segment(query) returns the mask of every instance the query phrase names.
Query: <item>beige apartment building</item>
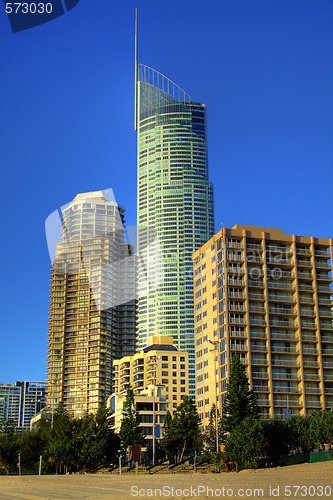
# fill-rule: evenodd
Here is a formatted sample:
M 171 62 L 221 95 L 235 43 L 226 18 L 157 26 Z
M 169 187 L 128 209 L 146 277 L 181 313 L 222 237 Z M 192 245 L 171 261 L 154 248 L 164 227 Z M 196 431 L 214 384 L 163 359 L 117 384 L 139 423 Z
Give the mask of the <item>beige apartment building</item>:
M 149 346 L 139 351 L 132 356 L 126 356 L 113 362 L 114 370 L 114 393 L 119 394 L 124 394 L 130 385 L 137 396 L 150 385 L 165 386 L 168 410 L 172 414 L 183 399 L 185 395 L 188 395 L 189 388 L 188 381 L 188 353 L 185 351 L 179 351 L 173 343 L 173 338 L 165 336 L 151 337 Z
M 281 229 L 237 225 L 230 229 L 224 228 L 193 254 L 195 301 L 196 381 L 196 399 L 203 427 L 207 427 L 211 405 L 216 402 L 221 409 L 233 355 L 238 353 L 248 375 L 250 386 L 255 392 L 261 416 L 265 418 L 273 417 L 286 418 L 298 414 L 304 415 L 311 410 L 333 409 L 333 335 L 332 284 L 333 240 L 284 234 Z
M 83 415 L 85 411 L 94 412 L 105 402 L 112 391 L 112 361 L 126 355 L 134 354 L 136 341 L 136 263 L 132 247 L 127 243 L 124 224 L 124 208 L 120 207 L 104 190 L 78 194 L 75 198 L 63 211 L 63 232 L 61 241 L 57 242 L 55 259 L 52 265 L 49 324 L 47 380 L 48 404 L 53 410 L 61 400 L 66 410 L 75 417 Z

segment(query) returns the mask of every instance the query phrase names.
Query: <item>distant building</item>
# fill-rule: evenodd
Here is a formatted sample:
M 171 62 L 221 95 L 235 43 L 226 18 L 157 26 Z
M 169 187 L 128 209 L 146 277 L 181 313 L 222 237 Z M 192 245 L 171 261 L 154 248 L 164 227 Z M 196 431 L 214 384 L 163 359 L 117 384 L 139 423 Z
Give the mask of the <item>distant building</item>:
M 155 422 L 155 446 L 162 439 L 165 416 L 167 412 L 166 389 L 164 386 L 156 385 L 149 385 L 146 389 L 139 392 L 135 395 L 135 402 L 139 420 L 142 435 L 146 438 L 142 450 L 144 454 L 148 448 L 153 449 L 153 422 Z M 123 416 L 123 409 L 126 398 L 126 393 L 114 394 L 109 398 L 108 405 L 111 409 L 114 420 L 114 428 L 116 433 L 119 433 Z M 155 404 L 155 414 L 153 409 Z
M 101 404 L 105 404 L 112 390 L 112 360 L 135 353 L 136 329 L 136 262 L 132 247 L 127 243 L 124 225 L 124 209 L 107 196 L 107 192 L 97 191 L 78 195 L 63 211 L 63 231 L 62 240 L 56 245 L 56 256 L 52 268 L 51 285 L 49 339 L 48 358 L 48 398 L 49 406 L 54 409 L 61 400 L 66 410 L 75 417 L 79 417 L 85 412 L 95 412 Z
M 8 384 L 0 384 L 0 420 L 12 420 L 15 424 L 16 430 L 20 432 L 30 429 L 30 420 L 46 406 L 46 382 L 18 381 L 14 385 Z
M 52 423 L 52 417 L 53 411 L 50 407 L 45 407 L 31 419 L 30 424 L 30 430 L 35 429 L 38 427 L 38 423 L 42 420 L 48 420 Z
M 173 343 L 172 337 L 159 336 L 161 337 L 151 337 L 149 346 L 139 351 L 132 356 L 127 356 L 114 361 L 114 392 L 117 394 L 124 394 L 130 385 L 133 389 L 135 394 L 139 394 L 150 385 L 165 386 L 166 394 L 166 401 L 171 415 L 188 392 L 189 388 L 187 375 L 188 371 L 188 353 L 183 351 L 179 351 Z
M 232 357 L 237 352 L 247 373 L 251 387 L 257 396 L 257 401 L 262 417 L 286 418 L 292 415 L 304 415 L 310 411 L 333 408 L 333 339 L 332 284 L 333 240 L 284 234 L 281 229 L 237 225 L 230 229 L 224 228 L 193 254 L 195 301 L 196 365 L 196 398 L 200 417 L 204 428 L 208 425 L 210 410 L 217 397 L 219 409 L 225 394 Z

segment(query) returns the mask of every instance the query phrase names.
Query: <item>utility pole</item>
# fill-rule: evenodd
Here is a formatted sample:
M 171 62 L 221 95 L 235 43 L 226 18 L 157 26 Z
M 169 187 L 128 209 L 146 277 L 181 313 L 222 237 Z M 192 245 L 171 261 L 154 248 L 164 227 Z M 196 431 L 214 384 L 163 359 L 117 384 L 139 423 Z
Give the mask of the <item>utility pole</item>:
M 214 353 L 214 358 L 215 378 L 214 376 L 215 384 L 215 416 L 216 420 L 215 424 L 216 440 L 216 451 L 218 454 L 219 448 L 219 439 L 218 418 L 218 410 L 217 379 L 217 374 L 216 376 L 218 362 L 217 364 L 216 361 L 217 356 L 218 358 L 218 341 L 213 341 L 209 340 L 209 341 L 213 346 L 214 344 L 214 349 L 210 349 L 212 350 L 210 351 Z M 217 354 L 216 356 L 216 352 L 217 350 Z

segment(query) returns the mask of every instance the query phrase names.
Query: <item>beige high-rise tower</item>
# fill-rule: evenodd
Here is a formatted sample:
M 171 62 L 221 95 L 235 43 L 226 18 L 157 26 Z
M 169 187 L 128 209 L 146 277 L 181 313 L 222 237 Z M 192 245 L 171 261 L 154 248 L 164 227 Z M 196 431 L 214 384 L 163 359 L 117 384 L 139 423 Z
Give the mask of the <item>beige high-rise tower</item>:
M 136 327 L 136 263 L 132 247 L 126 242 L 124 224 L 124 209 L 115 202 L 109 199 L 104 191 L 78 194 L 63 211 L 63 236 L 56 248 L 56 257 L 52 267 L 51 285 L 48 361 L 48 403 L 53 409 L 61 401 L 69 412 L 76 417 L 87 411 L 96 411 L 101 404 L 105 403 L 112 390 L 112 361 L 127 355 L 132 355 L 135 351 Z
M 195 302 L 196 370 L 196 397 L 202 425 L 207 426 L 211 407 L 215 400 L 221 409 L 233 355 L 238 353 L 247 373 L 251 387 L 257 395 L 257 401 L 262 418 L 274 417 L 287 418 L 296 414 L 304 415 L 311 410 L 333 409 L 333 321 L 332 282 L 333 240 L 284 234 L 281 229 L 237 225 L 230 229 L 224 228 L 193 254 Z

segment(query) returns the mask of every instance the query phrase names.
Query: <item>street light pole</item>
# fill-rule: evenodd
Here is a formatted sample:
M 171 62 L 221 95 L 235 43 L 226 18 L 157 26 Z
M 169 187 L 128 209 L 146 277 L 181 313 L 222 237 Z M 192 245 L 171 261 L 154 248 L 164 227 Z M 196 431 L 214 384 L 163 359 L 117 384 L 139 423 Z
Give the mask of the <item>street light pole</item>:
M 157 361 L 157 357 L 153 356 L 150 358 L 153 364 L 153 391 L 153 465 L 155 465 L 156 458 L 155 439 L 156 441 L 155 422 L 155 389 L 156 379 Z
M 219 440 L 218 417 L 218 402 L 217 397 L 218 399 L 217 388 L 217 373 L 216 375 L 217 370 L 217 366 L 216 359 L 219 356 L 216 356 L 216 350 L 218 355 L 218 341 L 209 341 L 214 347 L 215 348 L 210 351 L 214 352 L 214 358 L 215 378 L 214 376 L 215 382 L 215 419 L 216 417 L 215 427 L 216 437 L 215 435 L 216 443 L 216 451 L 218 454 Z

